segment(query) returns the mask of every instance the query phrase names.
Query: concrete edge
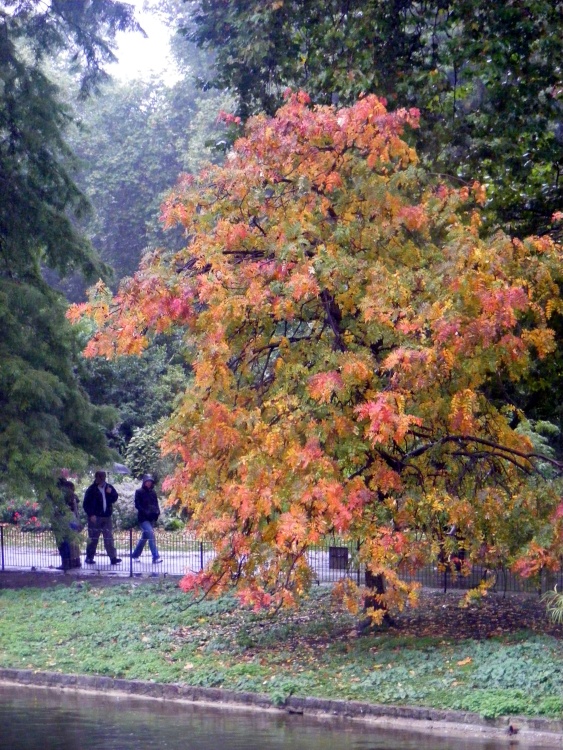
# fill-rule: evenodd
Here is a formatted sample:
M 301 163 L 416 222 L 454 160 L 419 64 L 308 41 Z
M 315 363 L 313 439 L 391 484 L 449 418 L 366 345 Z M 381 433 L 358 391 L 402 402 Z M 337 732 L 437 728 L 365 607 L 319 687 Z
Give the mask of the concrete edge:
M 437 735 L 500 739 L 505 738 L 513 746 L 534 746 L 563 748 L 563 721 L 536 717 L 506 716 L 495 719 L 486 719 L 475 713 L 410 706 L 383 705 L 352 701 L 290 696 L 283 705 L 276 705 L 268 695 L 217 688 L 205 688 L 179 683 L 159 683 L 91 675 L 66 674 L 22 669 L 0 668 L 0 684 L 86 692 L 94 692 L 145 699 L 180 702 L 242 710 L 252 710 L 308 716 L 332 720 L 343 719 L 362 723 L 367 726 L 378 726 Z

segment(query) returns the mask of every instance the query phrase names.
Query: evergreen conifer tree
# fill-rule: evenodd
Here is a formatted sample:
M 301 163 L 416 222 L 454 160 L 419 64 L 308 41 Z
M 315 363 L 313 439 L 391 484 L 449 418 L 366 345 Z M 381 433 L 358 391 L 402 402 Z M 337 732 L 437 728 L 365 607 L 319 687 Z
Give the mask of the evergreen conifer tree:
M 80 96 L 87 96 L 107 76 L 102 66 L 115 59 L 113 48 L 116 31 L 138 29 L 131 5 L 113 0 L 51 0 L 50 4 L 32 0 L 1 0 L 0 5 L 0 469 L 0 485 L 22 491 L 32 489 L 42 494 L 53 482 L 62 467 L 78 468 L 93 459 L 100 461 L 108 459 L 104 431 L 108 411 L 92 408 L 78 381 L 75 338 L 64 316 L 65 302 L 43 279 L 44 269 L 54 269 L 62 276 L 77 269 L 91 280 L 105 271 L 86 241 L 74 228 L 75 219 L 87 209 L 87 202 L 73 181 L 73 158 L 63 136 L 72 116 L 46 66 L 51 60 L 65 58 L 79 78 Z

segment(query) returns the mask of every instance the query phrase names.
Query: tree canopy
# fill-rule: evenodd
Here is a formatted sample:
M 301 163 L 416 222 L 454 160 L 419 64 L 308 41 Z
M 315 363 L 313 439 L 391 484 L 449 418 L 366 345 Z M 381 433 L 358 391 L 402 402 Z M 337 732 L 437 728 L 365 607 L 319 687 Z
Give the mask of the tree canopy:
M 239 96 L 239 113 L 243 119 L 262 111 L 272 115 L 281 102 L 284 87 L 304 88 L 316 102 L 351 104 L 364 92 L 387 97 L 392 107 L 419 107 L 423 126 L 416 138 L 417 149 L 432 171 L 442 172 L 468 183 L 477 178 L 488 187 L 487 219 L 500 221 L 514 234 L 551 231 L 551 215 L 562 202 L 563 134 L 561 127 L 561 58 L 561 4 L 548 0 L 493 3 L 482 0 L 354 0 L 256 0 L 226 4 L 220 0 L 192 1 L 193 21 L 185 24 L 186 32 L 200 44 L 216 53 L 216 69 L 207 79 L 221 88 L 229 87 Z
M 195 73 L 184 67 L 182 77 L 166 86 L 157 78 L 112 83 L 104 86 L 99 96 L 89 98 L 76 109 L 80 127 L 70 132 L 69 143 L 80 162 L 77 182 L 92 204 L 92 212 L 81 226 L 102 260 L 113 268 L 114 275 L 113 284 L 135 272 L 143 254 L 150 247 L 179 244 L 178 233 L 162 231 L 159 219 L 160 205 L 166 192 L 170 190 L 180 172 L 192 169 L 211 156 L 206 140 L 219 140 L 224 126 L 217 122 L 217 111 L 232 106 L 227 97 L 216 92 L 202 92 L 195 86 Z M 184 60 L 191 59 L 193 65 L 201 65 L 202 53 L 184 41 L 183 47 L 191 47 L 191 58 L 185 52 Z M 71 291 L 68 284 L 64 287 L 72 300 L 84 299 L 84 286 L 75 285 Z
M 186 576 L 184 588 L 218 592 L 236 584 L 243 600 L 258 605 L 294 602 L 312 581 L 306 553 L 324 534 L 342 534 L 358 543 L 359 557 L 372 575 L 386 575 L 388 605 L 410 591 L 400 576 L 455 545 L 464 546 L 467 561 L 479 560 L 487 565 L 519 564 L 526 573 L 557 563 L 563 544 L 563 507 L 554 489 L 534 478 L 539 459 L 529 439 L 515 427 L 523 415 L 504 397 L 505 385 L 520 381 L 534 361 L 551 358 L 557 345 L 550 323 L 561 314 L 562 248 L 547 236 L 513 239 L 501 232 L 482 237 L 483 186 L 454 188 L 429 177 L 402 133 L 420 123 L 418 110 L 387 111 L 381 99 L 369 94 L 351 107 L 310 106 L 306 93 L 291 95 L 275 117 L 253 117 L 222 166 L 210 166 L 198 175 L 183 178 L 162 211 L 166 226 L 181 225 L 188 243 L 180 252 L 153 252 L 113 300 L 108 290 L 98 286 L 89 304 L 72 308 L 70 317 L 92 316 L 99 328 L 85 350 L 89 356 L 140 353 L 155 332 L 180 329 L 194 358 L 194 376 L 171 418 L 164 445 L 180 461 L 167 486 L 173 500 L 191 511 L 193 529 L 213 542 L 218 557 L 203 573 Z
M 0 4 L 0 280 L 1 357 L 0 362 L 0 401 L 3 418 L 0 427 L 0 464 L 2 485 L 39 489 L 53 481 L 62 466 L 75 466 L 93 457 L 107 458 L 104 433 L 106 416 L 90 407 L 76 375 L 77 353 L 73 332 L 65 319 L 63 303 L 43 280 L 43 270 L 54 269 L 62 276 L 76 269 L 93 279 L 105 270 L 74 223 L 87 208 L 87 201 L 74 183 L 72 155 L 65 142 L 65 130 L 73 117 L 46 65 L 62 55 L 79 77 L 81 94 L 86 97 L 104 77 L 103 64 L 115 58 L 112 49 L 117 30 L 137 29 L 131 5 L 113 0 L 53 0 L 47 4 L 36 0 L 4 0 Z

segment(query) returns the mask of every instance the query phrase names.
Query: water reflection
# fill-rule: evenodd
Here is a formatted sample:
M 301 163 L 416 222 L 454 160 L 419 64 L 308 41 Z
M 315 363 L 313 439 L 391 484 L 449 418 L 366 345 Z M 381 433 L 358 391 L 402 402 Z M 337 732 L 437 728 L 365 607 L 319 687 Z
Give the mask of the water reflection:
M 498 750 L 507 747 L 506 743 L 482 742 L 457 738 L 441 739 L 377 729 L 364 729 L 344 720 L 334 724 L 298 716 L 274 716 L 259 713 L 218 710 L 179 704 L 27 688 L 10 688 L 2 686 L 0 690 L 0 747 L 11 750 L 245 750 L 252 748 L 259 750 Z

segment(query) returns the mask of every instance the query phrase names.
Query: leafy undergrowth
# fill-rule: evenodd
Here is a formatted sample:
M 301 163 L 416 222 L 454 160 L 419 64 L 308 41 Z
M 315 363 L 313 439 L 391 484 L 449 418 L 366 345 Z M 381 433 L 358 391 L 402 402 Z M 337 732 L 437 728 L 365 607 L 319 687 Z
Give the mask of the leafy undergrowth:
M 230 597 L 194 604 L 170 582 L 156 584 L 132 583 L 104 588 L 82 583 L 48 589 L 0 590 L 0 666 L 103 675 L 268 693 L 279 704 L 291 694 L 470 710 L 489 717 L 507 714 L 563 716 L 563 631 L 549 624 L 538 598 L 491 598 L 469 609 L 459 609 L 456 594 L 425 593 L 420 608 L 400 615 L 392 628 L 358 636 L 353 618 L 332 601 L 330 591 L 321 586 L 298 612 L 279 612 L 274 618 L 241 610 Z

